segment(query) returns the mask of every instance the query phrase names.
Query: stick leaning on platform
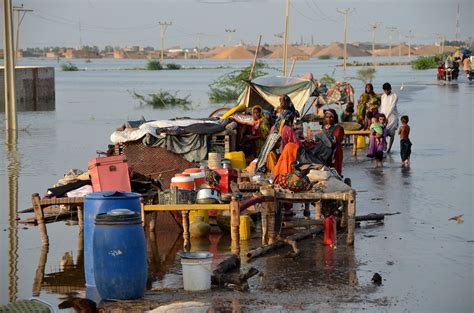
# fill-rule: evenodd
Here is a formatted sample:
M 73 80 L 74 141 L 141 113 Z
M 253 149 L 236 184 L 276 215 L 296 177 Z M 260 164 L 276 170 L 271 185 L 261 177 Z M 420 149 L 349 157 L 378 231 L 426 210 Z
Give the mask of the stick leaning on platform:
M 322 227 L 318 227 L 304 232 L 294 234 L 289 236 L 282 240 L 279 240 L 271 244 L 254 249 L 250 250 L 247 254 L 248 261 L 250 260 L 263 255 L 266 253 L 281 247 L 285 246 L 285 244 L 290 244 L 294 251 L 295 256 L 299 253 L 299 249 L 295 248 L 295 246 L 290 242 L 294 241 L 295 242 L 303 239 L 318 233 L 322 233 L 323 231 Z

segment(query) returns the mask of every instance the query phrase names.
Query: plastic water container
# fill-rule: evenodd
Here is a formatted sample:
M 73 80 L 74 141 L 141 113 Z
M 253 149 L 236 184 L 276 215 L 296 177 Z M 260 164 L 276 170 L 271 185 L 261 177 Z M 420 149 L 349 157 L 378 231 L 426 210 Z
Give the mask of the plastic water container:
M 240 218 L 240 225 L 239 230 L 240 240 L 244 240 L 242 241 L 249 240 L 251 237 L 251 231 L 250 227 L 251 223 L 250 218 L 248 215 L 241 215 Z
M 178 189 L 194 190 L 194 178 L 192 177 L 188 174 L 176 174 L 175 177 L 171 178 L 171 182 L 170 187 L 178 187 Z
M 229 152 L 225 153 L 224 157 L 227 159 L 229 159 L 231 162 L 231 167 L 235 169 L 242 169 L 246 168 L 246 161 L 244 152 L 240 151 L 237 151 L 233 152 Z
M 182 269 L 184 290 L 189 291 L 203 291 L 210 290 L 211 286 L 211 267 L 213 254 L 206 251 L 200 252 L 179 252 L 178 254 L 181 258 Z
M 366 140 L 365 136 L 358 136 L 357 139 L 357 149 L 361 149 L 361 150 L 366 148 Z
M 190 210 L 189 213 L 189 220 L 191 224 L 194 222 L 196 217 L 202 217 L 202 221 L 209 224 L 209 219 L 208 210 Z
M 94 274 L 97 289 L 100 295 L 104 299 L 110 299 L 129 300 L 141 298 L 145 294 L 147 278 L 147 254 L 145 236 L 140 214 L 127 209 L 116 209 L 106 213 L 97 215 L 95 221 L 95 230 L 93 238 Z
M 134 193 L 128 193 L 111 191 L 109 192 L 96 192 L 85 196 L 84 201 L 84 266 L 86 282 L 86 286 L 91 287 L 95 287 L 93 254 L 93 236 L 95 228 L 94 220 L 97 214 L 106 213 L 114 209 L 125 208 L 135 212 L 141 212 L 140 199 L 140 194 Z
M 336 244 L 337 238 L 337 234 L 335 218 L 332 214 L 331 216 L 325 217 L 324 220 L 324 235 L 323 244 L 325 245 L 332 246 Z

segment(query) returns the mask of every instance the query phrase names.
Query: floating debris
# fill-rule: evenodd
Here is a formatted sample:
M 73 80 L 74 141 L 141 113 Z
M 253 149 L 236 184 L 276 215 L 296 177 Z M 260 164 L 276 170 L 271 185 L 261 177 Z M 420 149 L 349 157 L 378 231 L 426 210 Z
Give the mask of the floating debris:
M 382 283 L 382 276 L 380 274 L 376 273 L 375 273 L 372 278 L 372 282 L 376 285 L 380 286 Z
M 458 215 L 450 218 L 447 220 L 452 220 L 456 221 L 457 224 L 460 224 L 464 222 L 463 215 L 462 213 L 461 215 Z

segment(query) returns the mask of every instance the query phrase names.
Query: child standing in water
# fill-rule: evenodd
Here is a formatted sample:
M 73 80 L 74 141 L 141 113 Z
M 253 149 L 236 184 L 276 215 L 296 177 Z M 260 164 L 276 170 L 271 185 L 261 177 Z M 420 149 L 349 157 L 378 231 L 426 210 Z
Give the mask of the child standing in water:
M 398 129 L 398 133 L 400 137 L 400 146 L 401 162 L 402 166 L 407 166 L 407 168 L 410 164 L 410 162 L 411 148 L 412 144 L 409 138 L 410 128 L 409 124 L 408 126 L 409 118 L 407 115 L 403 115 L 400 119 L 402 124 L 399 130 Z
M 376 168 L 383 167 L 383 152 L 386 145 L 386 138 L 387 134 L 386 123 L 386 119 L 385 115 L 381 114 L 372 119 L 372 123 L 370 127 L 371 132 L 370 139 L 369 153 L 368 156 L 369 157 L 375 158 L 376 162 Z

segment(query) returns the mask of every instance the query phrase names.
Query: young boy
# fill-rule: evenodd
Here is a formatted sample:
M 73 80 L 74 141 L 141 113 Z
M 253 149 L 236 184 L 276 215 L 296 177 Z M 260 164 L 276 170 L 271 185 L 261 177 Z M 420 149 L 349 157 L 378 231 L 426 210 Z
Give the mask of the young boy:
M 410 161 L 411 149 L 412 144 L 409 138 L 410 128 L 409 124 L 408 126 L 409 118 L 407 115 L 403 115 L 400 119 L 402 124 L 399 130 L 398 129 L 398 133 L 400 137 L 400 151 L 401 157 L 402 163 L 401 161 L 402 166 L 406 166 L 408 167 L 410 165 Z

